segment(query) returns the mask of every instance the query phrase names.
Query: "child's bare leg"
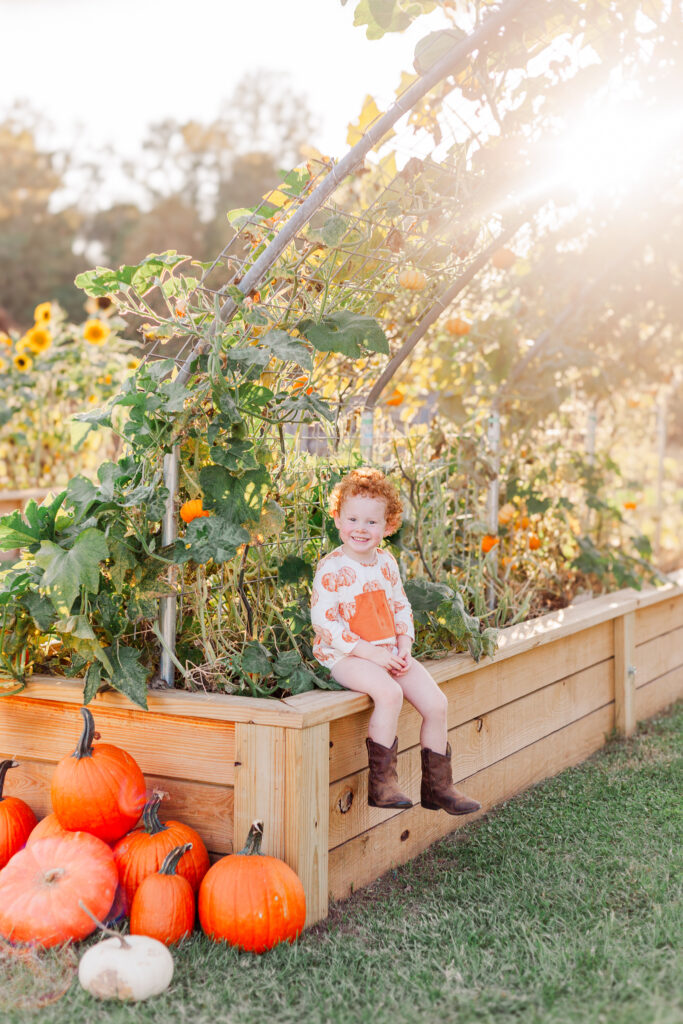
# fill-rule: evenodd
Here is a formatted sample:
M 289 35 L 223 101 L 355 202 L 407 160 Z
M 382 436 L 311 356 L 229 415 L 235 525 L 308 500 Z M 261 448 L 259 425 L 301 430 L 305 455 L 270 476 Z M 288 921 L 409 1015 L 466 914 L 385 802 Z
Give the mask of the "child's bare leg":
M 347 689 L 368 694 L 375 704 L 368 727 L 368 736 L 375 742 L 387 747 L 391 747 L 397 734 L 397 724 L 403 700 L 404 691 L 398 681 L 391 676 L 385 669 L 370 661 L 356 656 L 348 656 L 337 663 L 331 670 L 332 677 Z
M 448 700 L 430 674 L 419 662 L 412 660 L 409 668 L 404 674 L 397 677 L 397 681 L 401 687 L 406 698 L 418 711 L 423 719 L 420 735 L 421 746 L 440 754 L 445 754 L 447 745 L 447 718 Z

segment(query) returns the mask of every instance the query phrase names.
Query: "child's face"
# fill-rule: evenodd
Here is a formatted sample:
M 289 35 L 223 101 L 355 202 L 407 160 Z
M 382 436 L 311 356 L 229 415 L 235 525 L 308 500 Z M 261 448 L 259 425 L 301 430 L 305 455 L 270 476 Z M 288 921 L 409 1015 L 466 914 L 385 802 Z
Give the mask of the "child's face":
M 372 555 L 384 536 L 386 528 L 386 504 L 384 500 L 355 494 L 345 500 L 338 515 L 333 518 L 340 535 L 345 553 L 356 560 L 363 560 Z

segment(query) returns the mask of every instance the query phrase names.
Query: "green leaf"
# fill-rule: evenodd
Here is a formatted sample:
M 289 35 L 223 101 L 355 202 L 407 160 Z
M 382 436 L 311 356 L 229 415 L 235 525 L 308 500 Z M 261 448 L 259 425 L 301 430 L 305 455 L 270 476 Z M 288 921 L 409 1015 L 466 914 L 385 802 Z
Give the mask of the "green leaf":
M 292 674 L 297 667 L 301 665 L 301 656 L 297 650 L 288 650 L 278 655 L 273 666 L 273 670 L 278 677 L 285 678 Z
M 408 580 L 404 588 L 409 602 L 413 611 L 434 611 L 447 599 L 452 599 L 454 593 L 452 589 L 445 584 L 435 583 L 424 579 Z
M 291 674 L 287 680 L 287 688 L 292 695 L 294 695 L 315 689 L 317 684 L 317 676 L 304 665 L 299 665 Z
M 271 357 L 269 352 L 265 349 L 259 346 L 247 346 L 229 348 L 225 354 L 229 362 L 235 363 L 245 366 L 256 366 L 263 367 L 267 365 Z
M 419 40 L 415 48 L 413 65 L 417 73 L 423 75 L 435 64 L 453 50 L 456 44 L 466 38 L 466 32 L 453 28 L 432 32 Z
M 389 354 L 389 348 L 386 336 L 378 321 L 372 317 L 346 310 L 339 310 L 317 323 L 311 319 L 304 319 L 297 324 L 297 328 L 318 351 L 328 351 L 337 352 L 351 358 L 358 358 L 363 355 L 363 348 L 383 354 Z
M 238 474 L 246 470 L 256 469 L 259 464 L 253 453 L 253 445 L 251 441 L 235 441 L 225 447 L 217 446 L 212 447 L 209 454 L 213 463 L 223 466 L 233 473 Z
M 18 509 L 0 519 L 0 549 L 5 550 L 26 547 L 37 542 L 41 539 L 41 529 L 27 523 Z
M 56 614 L 50 601 L 48 598 L 33 591 L 29 591 L 22 596 L 19 603 L 28 610 L 40 630 L 44 632 L 50 629 L 56 619 Z
M 86 706 L 95 697 L 101 685 L 102 679 L 102 665 L 98 662 L 93 662 L 88 669 L 85 679 L 83 702 Z
M 241 658 L 242 667 L 245 672 L 257 674 L 261 676 L 267 676 L 272 674 L 273 668 L 271 661 L 270 654 L 264 646 L 254 640 L 247 644 L 243 650 Z
M 313 362 L 311 354 L 302 342 L 293 338 L 284 330 L 275 329 L 266 333 L 261 340 L 263 344 L 277 357 L 284 361 L 292 361 L 304 369 L 311 371 L 313 367 Z
M 98 491 L 94 484 L 89 480 L 82 476 L 77 476 L 68 481 L 65 502 L 65 506 L 74 508 L 76 515 L 76 523 L 80 520 L 87 511 L 91 505 L 98 497 Z
M 82 586 L 95 595 L 99 590 L 100 570 L 99 563 L 108 556 L 108 548 L 104 534 L 92 526 L 81 533 L 71 549 L 67 550 L 50 541 L 44 541 L 35 556 L 35 562 L 45 571 L 40 586 L 45 589 L 56 611 L 63 616 L 68 616 L 74 601 L 78 595 Z
M 309 582 L 313 579 L 314 573 L 313 567 L 311 563 L 295 555 L 288 555 L 278 567 L 277 571 L 279 584 L 293 584 L 300 583 L 304 581 Z
M 263 504 L 271 484 L 270 476 L 264 466 L 248 471 L 239 477 L 234 476 L 223 466 L 209 465 L 200 471 L 200 482 L 205 498 L 204 507 L 209 510 L 216 510 L 223 520 L 237 524 L 254 523 L 259 521 Z
M 234 557 L 239 546 L 249 542 L 249 534 L 241 525 L 218 516 L 197 518 L 190 523 L 183 540 L 178 540 L 173 550 L 174 560 L 180 564 L 190 561 L 203 564 L 213 559 L 217 563 L 228 561 Z
M 143 709 L 147 710 L 147 688 L 146 684 L 148 672 L 146 668 L 140 664 L 141 652 L 132 648 L 116 644 L 106 648 L 104 652 L 110 660 L 112 668 L 107 680 L 113 687 L 126 696 Z
M 103 664 L 108 673 L 112 671 L 112 665 L 104 649 L 96 637 L 87 615 L 76 615 L 67 617 L 55 623 L 54 630 L 61 635 L 66 647 L 75 652 L 86 661 L 96 660 Z

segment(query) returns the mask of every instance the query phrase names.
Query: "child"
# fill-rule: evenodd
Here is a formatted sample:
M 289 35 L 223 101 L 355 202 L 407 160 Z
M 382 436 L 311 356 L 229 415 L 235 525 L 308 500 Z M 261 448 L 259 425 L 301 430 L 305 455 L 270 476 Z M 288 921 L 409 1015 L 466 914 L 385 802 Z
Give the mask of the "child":
M 332 491 L 329 508 L 343 543 L 319 562 L 312 588 L 311 614 L 315 637 L 313 648 L 315 658 L 329 669 L 335 680 L 348 689 L 368 694 L 374 703 L 366 740 L 369 762 L 368 803 L 374 807 L 407 808 L 413 804 L 397 787 L 397 724 L 404 696 L 423 717 L 420 735 L 422 766 L 421 806 L 434 810 L 442 809 L 452 814 L 468 814 L 480 809 L 480 804 L 457 791 L 452 784 L 451 751 L 447 739 L 447 700 L 427 670 L 410 656 L 414 632 L 412 614 L 393 555 L 379 547 L 384 537 L 395 533 L 401 524 L 402 510 L 398 492 L 379 470 L 365 468 L 350 472 Z

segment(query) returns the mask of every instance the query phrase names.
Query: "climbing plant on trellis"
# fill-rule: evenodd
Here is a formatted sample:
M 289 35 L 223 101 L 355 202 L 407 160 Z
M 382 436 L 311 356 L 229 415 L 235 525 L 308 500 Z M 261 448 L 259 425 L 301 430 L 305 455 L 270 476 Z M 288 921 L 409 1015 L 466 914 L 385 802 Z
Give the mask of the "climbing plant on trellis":
M 159 686 L 172 684 L 175 669 L 185 684 L 265 695 L 335 685 L 312 661 L 308 637 L 307 588 L 316 558 L 335 538 L 324 511 L 328 491 L 342 469 L 371 456 L 397 475 L 406 493 L 407 522 L 394 542 L 420 622 L 420 653 L 433 656 L 456 645 L 477 657 L 494 649 L 493 629 L 528 614 L 539 577 L 516 577 L 495 559 L 499 534 L 513 534 L 511 507 L 520 520 L 543 499 L 530 493 L 516 506 L 500 492 L 500 417 L 517 415 L 527 387 L 525 371 L 550 352 L 556 374 L 567 362 L 558 343 L 578 313 L 603 316 L 594 294 L 609 275 L 600 243 L 582 246 L 580 261 L 566 259 L 565 286 L 544 311 L 518 308 L 512 332 L 502 282 L 511 269 L 513 239 L 526 250 L 576 245 L 575 210 L 550 171 L 547 136 L 561 121 L 577 84 L 596 72 L 575 59 L 587 47 L 600 54 L 604 80 L 643 32 L 638 20 L 645 5 L 662 29 L 672 15 L 667 4 L 602 4 L 509 0 L 498 8 L 469 3 L 464 28 L 460 12 L 443 5 L 452 22 L 417 45 L 415 75 L 403 78 L 395 103 L 382 115 L 369 98 L 349 139 L 353 147 L 339 163 L 314 152 L 254 208 L 229 213 L 236 234 L 219 257 L 204 266 L 174 252 L 151 256 L 136 266 L 95 270 L 78 278 L 88 294 L 114 296 L 122 314 L 138 318 L 147 356 L 123 389 L 106 407 L 81 417 L 94 426 L 119 430 L 129 454 L 100 471 L 100 486 L 76 477 L 62 499 L 69 520 L 58 528 L 60 501 L 29 537 L 36 561 L 27 581 L 15 575 L 8 663 L 19 677 L 37 659 L 46 634 L 57 640 L 55 658 L 86 674 L 86 700 L 108 681 L 141 704 L 152 671 Z M 472 348 L 483 357 L 490 377 L 473 408 L 452 385 L 427 388 L 423 377 L 438 368 L 428 360 L 406 363 L 424 340 L 448 377 Z M 474 327 L 455 311 L 458 299 L 486 288 L 499 314 Z M 669 210 L 665 200 L 626 241 L 639 254 Z M 178 505 L 202 497 L 204 514 L 178 527 Z M 64 583 L 59 555 L 41 539 L 46 522 L 72 566 Z M 420 419 L 420 405 L 436 415 L 416 431 L 403 412 Z M 618 197 L 603 218 L 616 225 L 625 199 Z M 540 387 L 539 406 L 555 383 L 553 376 Z M 410 16 L 399 2 L 392 7 L 399 23 Z M 626 574 L 639 560 L 617 563 Z

